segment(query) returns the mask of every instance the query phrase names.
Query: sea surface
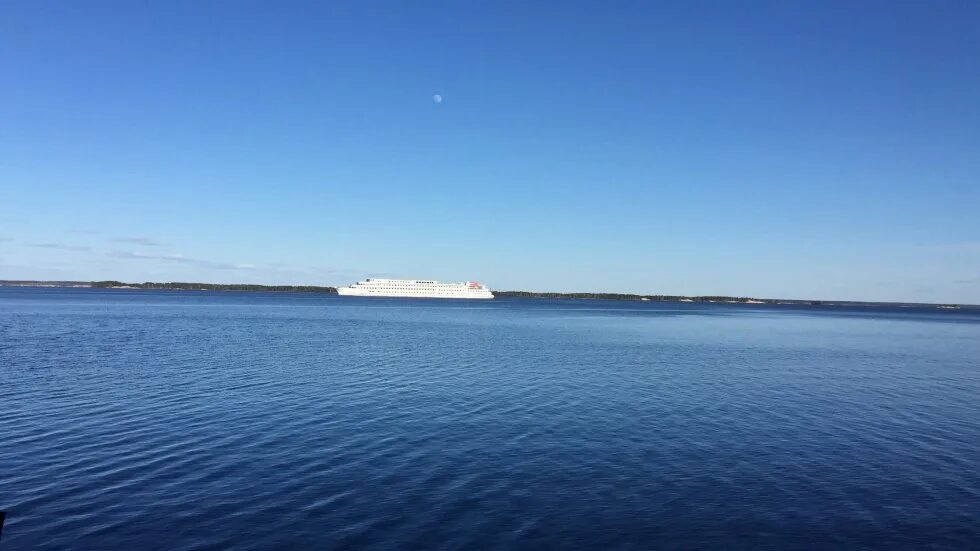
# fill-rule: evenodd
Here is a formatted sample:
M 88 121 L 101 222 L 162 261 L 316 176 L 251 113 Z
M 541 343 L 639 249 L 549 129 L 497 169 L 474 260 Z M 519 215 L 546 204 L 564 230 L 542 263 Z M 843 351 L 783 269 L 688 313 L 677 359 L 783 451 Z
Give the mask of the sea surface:
M 0 549 L 407 549 L 980 548 L 980 310 L 888 307 L 862 308 L 514 299 L 487 302 L 356 298 L 306 294 L 0 288 L 0 509 L 8 512 Z

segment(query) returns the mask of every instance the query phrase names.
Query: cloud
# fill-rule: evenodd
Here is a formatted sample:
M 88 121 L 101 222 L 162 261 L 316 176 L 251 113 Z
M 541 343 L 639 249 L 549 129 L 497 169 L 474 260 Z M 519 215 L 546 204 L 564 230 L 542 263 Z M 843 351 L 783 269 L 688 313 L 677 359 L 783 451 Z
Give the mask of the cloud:
M 69 251 L 89 251 L 92 249 L 87 246 L 80 246 L 58 243 L 40 243 L 28 242 L 24 244 L 32 247 L 62 250 Z
M 176 254 L 163 255 L 142 253 L 138 252 L 116 251 L 109 251 L 105 255 L 117 258 L 132 259 L 145 259 L 164 260 L 180 262 L 190 260 L 182 255 Z
M 121 251 L 110 251 L 105 254 L 114 258 L 138 260 L 154 260 L 177 263 L 195 266 L 203 268 L 229 270 L 249 270 L 257 268 L 254 264 L 239 263 L 239 264 L 216 262 L 208 260 L 189 258 L 179 254 L 168 254 L 164 255 L 135 252 Z
M 253 264 L 243 263 L 234 264 L 226 263 L 221 263 L 199 260 L 193 261 L 198 265 L 207 268 L 234 270 L 251 270 L 256 268 Z
M 122 243 L 127 243 L 153 247 L 158 247 L 165 246 L 165 244 L 146 237 L 115 237 L 111 241 Z
M 980 283 L 980 276 L 969 278 L 954 281 L 954 283 L 959 284 L 975 284 Z

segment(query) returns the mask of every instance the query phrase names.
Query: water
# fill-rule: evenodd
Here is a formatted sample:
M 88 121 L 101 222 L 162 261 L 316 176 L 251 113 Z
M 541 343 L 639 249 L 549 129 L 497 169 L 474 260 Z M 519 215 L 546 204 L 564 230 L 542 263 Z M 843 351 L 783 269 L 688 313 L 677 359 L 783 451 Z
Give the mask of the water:
M 342 298 L 319 295 L 39 289 L 0 289 L 0 508 L 10 512 L 0 545 L 4 551 L 25 549 L 334 548 L 477 548 L 916 547 L 980 547 L 980 311 L 910 308 L 817 308 L 590 301 L 501 300 L 483 303 Z

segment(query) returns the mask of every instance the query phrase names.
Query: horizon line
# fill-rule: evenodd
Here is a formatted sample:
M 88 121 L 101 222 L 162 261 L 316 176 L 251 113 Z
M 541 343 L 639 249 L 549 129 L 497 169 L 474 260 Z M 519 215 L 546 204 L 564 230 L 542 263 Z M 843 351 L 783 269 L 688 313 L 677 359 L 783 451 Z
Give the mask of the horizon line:
M 742 295 L 727 295 L 705 294 L 691 295 L 656 293 L 632 293 L 600 291 L 546 291 L 489 289 L 492 293 L 525 293 L 533 295 L 559 295 L 554 298 L 571 298 L 592 299 L 588 297 L 576 297 L 571 295 L 607 295 L 625 297 L 634 297 L 638 299 L 656 297 L 670 297 L 665 302 L 675 299 L 739 299 L 745 301 L 762 301 L 766 304 L 792 304 L 808 303 L 815 305 L 851 304 L 868 305 L 950 306 L 974 308 L 980 308 L 980 304 L 944 302 L 934 303 L 899 301 L 872 301 L 852 300 L 771 298 Z M 240 286 L 297 289 L 309 288 L 337 290 L 336 285 L 237 283 L 223 283 L 179 281 L 155 282 L 151 281 L 137 282 L 126 282 L 119 280 L 14 280 L 0 279 L 0 287 L 69 288 L 95 288 L 112 289 L 120 286 L 95 286 L 94 284 L 116 283 L 136 290 L 167 290 L 165 289 L 141 289 L 138 285 L 165 285 Z M 227 291 L 249 292 L 249 290 L 228 289 Z

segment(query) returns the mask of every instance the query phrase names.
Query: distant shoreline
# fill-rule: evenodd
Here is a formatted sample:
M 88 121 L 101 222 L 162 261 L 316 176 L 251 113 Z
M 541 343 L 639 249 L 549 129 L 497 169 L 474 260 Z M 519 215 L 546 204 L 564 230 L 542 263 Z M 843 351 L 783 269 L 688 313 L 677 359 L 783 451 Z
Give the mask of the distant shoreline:
M 933 307 L 941 309 L 956 310 L 962 307 L 980 307 L 976 305 L 941 303 L 915 303 L 784 299 L 723 296 L 699 296 L 610 293 L 506 291 L 492 290 L 496 298 L 547 299 L 593 299 L 653 302 L 720 303 L 768 305 L 843 306 L 914 307 Z M 150 290 L 269 292 L 293 292 L 337 294 L 336 288 L 331 286 L 307 286 L 197 283 L 189 282 L 158 282 L 128 283 L 117 281 L 53 281 L 31 280 L 0 280 L 0 287 L 71 288 Z

